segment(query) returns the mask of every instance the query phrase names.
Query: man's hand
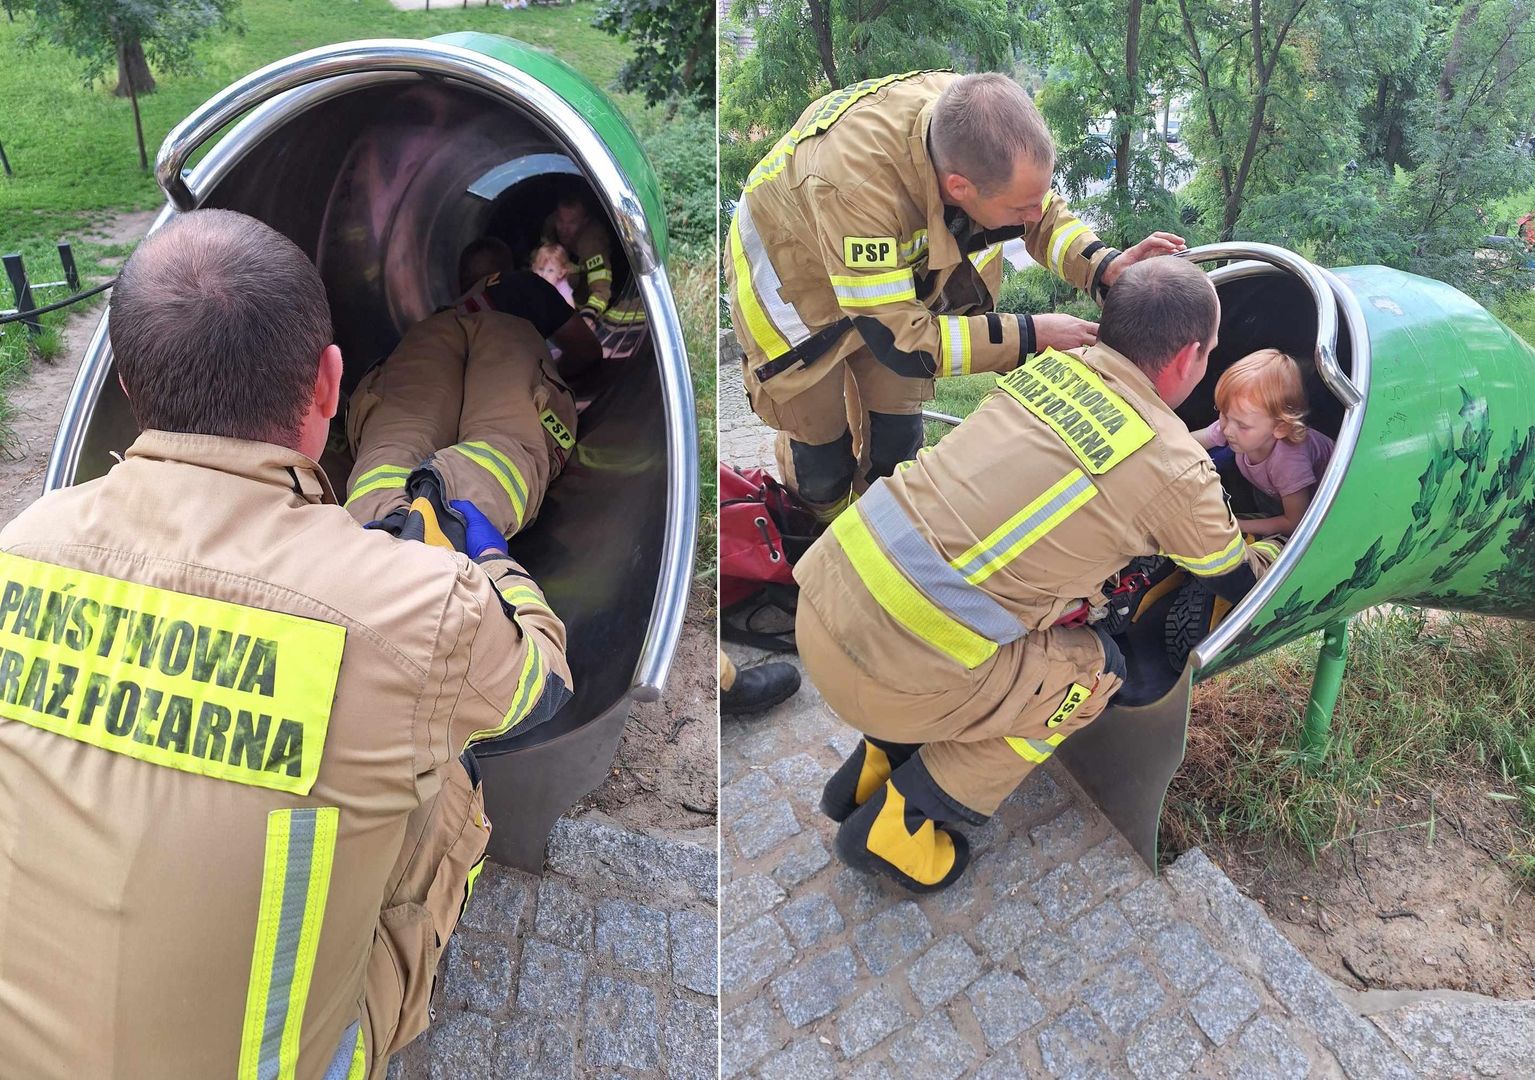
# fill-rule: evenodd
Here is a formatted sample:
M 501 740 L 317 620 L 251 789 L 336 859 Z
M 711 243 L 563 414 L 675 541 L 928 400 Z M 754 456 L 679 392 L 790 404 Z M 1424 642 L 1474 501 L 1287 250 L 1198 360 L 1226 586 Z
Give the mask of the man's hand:
M 1033 315 L 1036 351 L 1042 351 L 1048 347 L 1063 351 L 1093 345 L 1097 342 L 1098 324 L 1063 314 Z
M 466 522 L 466 548 L 476 559 L 492 552 L 506 554 L 508 550 L 506 539 L 471 500 L 454 500 L 449 504 L 464 517 Z
M 1137 244 L 1124 251 L 1110 263 L 1103 275 L 1103 284 L 1110 287 L 1123 270 L 1136 263 L 1150 257 L 1173 254 L 1187 249 L 1183 238 L 1170 232 L 1159 231 L 1153 233 Z

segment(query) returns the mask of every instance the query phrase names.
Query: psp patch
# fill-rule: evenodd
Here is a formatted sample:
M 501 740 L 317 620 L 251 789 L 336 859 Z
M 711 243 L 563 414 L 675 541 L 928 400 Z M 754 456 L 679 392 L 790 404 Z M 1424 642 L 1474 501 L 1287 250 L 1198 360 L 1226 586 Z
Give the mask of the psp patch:
M 895 237 L 844 237 L 844 264 L 851 269 L 898 268 L 898 247 Z
M 604 264 L 604 259 L 602 255 L 598 254 L 593 256 L 586 260 L 584 266 L 586 270 L 593 270 L 600 269 Z
M 568 451 L 574 444 L 575 438 L 566 425 L 550 410 L 545 409 L 540 416 L 542 424 L 546 430 L 561 448 Z
M 1055 728 L 1073 715 L 1077 710 L 1091 695 L 1091 689 L 1079 684 L 1073 683 L 1068 690 L 1061 704 L 1046 722 L 1047 728 Z

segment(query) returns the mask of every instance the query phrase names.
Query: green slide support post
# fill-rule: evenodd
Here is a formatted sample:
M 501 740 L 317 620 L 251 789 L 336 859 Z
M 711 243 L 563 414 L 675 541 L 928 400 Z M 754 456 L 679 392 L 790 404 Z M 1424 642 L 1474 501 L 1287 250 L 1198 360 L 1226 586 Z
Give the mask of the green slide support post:
M 1301 752 L 1312 765 L 1320 764 L 1324 758 L 1331 736 L 1331 724 L 1333 713 L 1342 685 L 1346 665 L 1348 630 L 1348 619 L 1327 625 L 1323 632 L 1324 637 L 1315 672 L 1301 736 Z
M 1137 705 L 1111 705 L 1103 717 L 1060 745 L 1062 761 L 1146 861 L 1155 867 L 1158 823 L 1167 787 L 1183 758 L 1192 685 L 1318 630 L 1327 635 L 1300 744 L 1308 751 L 1321 749 L 1343 674 L 1347 619 L 1366 609 L 1391 602 L 1535 620 L 1535 350 L 1476 302 L 1447 284 L 1385 267 L 1319 268 L 1289 250 L 1262 244 L 1228 243 L 1194 249 L 1186 257 L 1207 264 L 1223 305 L 1219 340 L 1206 377 L 1178 414 L 1194 428 L 1214 420 L 1213 387 L 1221 372 L 1249 352 L 1269 346 L 1284 349 L 1303 363 L 1313 426 L 1334 438 L 1337 446 L 1309 508 L 1271 570 L 1193 651 L 1181 672 L 1170 667 Z

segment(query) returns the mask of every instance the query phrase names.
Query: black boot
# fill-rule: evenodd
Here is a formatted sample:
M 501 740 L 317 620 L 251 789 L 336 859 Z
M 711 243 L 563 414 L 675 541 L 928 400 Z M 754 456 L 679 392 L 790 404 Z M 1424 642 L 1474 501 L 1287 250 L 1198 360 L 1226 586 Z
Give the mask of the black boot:
M 961 821 L 981 825 L 987 818 L 959 805 L 937 786 L 918 754 L 896 770 L 888 781 L 839 828 L 835 848 L 847 864 L 857 869 L 886 876 L 914 893 L 927 893 L 946 888 L 960 877 L 971 859 L 966 838 L 939 823 Z
M 920 744 L 899 744 L 865 736 L 853 753 L 832 776 L 825 786 L 820 805 L 821 811 L 835 822 L 843 822 L 871 797 L 889 778 L 894 769 L 899 768 L 920 748 Z
M 737 715 L 764 711 L 788 699 L 799 689 L 800 675 L 797 669 L 788 663 L 774 662 L 738 670 L 733 686 L 728 690 L 722 690 L 720 697 L 721 714 Z

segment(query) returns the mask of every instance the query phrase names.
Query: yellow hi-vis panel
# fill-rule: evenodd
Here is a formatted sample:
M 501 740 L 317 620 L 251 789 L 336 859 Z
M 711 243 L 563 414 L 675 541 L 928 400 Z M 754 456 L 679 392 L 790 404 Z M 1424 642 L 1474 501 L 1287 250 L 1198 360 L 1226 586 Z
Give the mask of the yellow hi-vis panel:
M 313 619 L 190 595 L 0 553 L 0 716 L 154 764 L 244 784 L 304 795 L 313 787 L 321 762 L 346 633 L 344 627 Z
M 1097 475 L 1105 474 L 1153 438 L 1153 430 L 1126 401 L 1109 389 L 1100 377 L 1081 361 L 1048 348 L 999 380 L 998 387 L 1051 427 L 1072 450 L 1089 473 Z

